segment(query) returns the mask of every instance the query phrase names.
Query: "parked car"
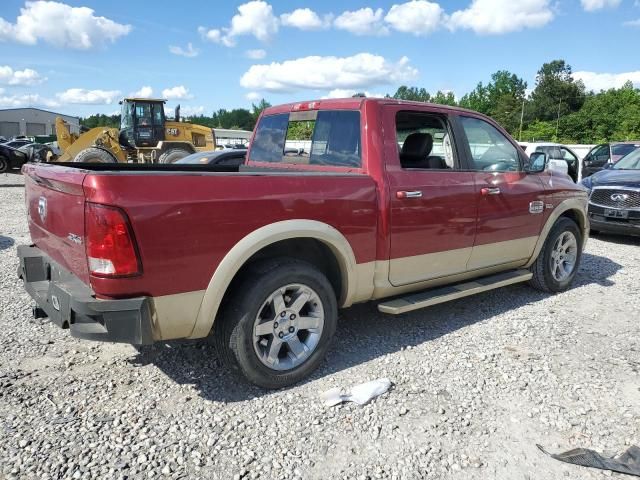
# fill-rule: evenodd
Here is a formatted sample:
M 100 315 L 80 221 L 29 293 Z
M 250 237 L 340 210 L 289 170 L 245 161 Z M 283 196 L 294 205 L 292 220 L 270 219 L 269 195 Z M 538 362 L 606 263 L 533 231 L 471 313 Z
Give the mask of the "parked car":
M 22 139 L 16 139 L 5 142 L 3 145 L 13 148 L 19 148 L 26 145 L 34 143 L 33 142 L 33 140 L 32 140 L 24 138 Z
M 601 144 L 592 148 L 583 160 L 583 177 L 587 177 L 603 169 L 609 163 L 615 164 L 620 159 L 629 153 L 640 148 L 640 141 L 632 141 L 628 142 L 620 142 Z
M 636 149 L 614 164 L 610 164 L 603 170 L 585 179 L 581 182 L 589 191 L 589 201 L 588 210 L 592 231 L 622 234 L 640 235 L 640 149 Z
M 17 149 L 6 145 L 7 144 L 0 144 L 0 173 L 5 173 L 10 170 L 20 168 L 27 162 L 29 158 L 28 154 Z
M 530 142 L 520 142 L 520 145 L 525 151 L 529 155 L 534 152 L 542 152 L 547 153 L 551 162 L 557 162 L 559 170 L 564 172 L 571 177 L 574 182 L 578 182 L 581 178 L 581 163 L 577 154 L 568 146 L 556 143 L 546 142 L 528 143 Z
M 557 292 L 567 289 L 573 281 L 589 231 L 586 190 L 566 176 L 551 176 L 546 153 L 536 152 L 529 157 L 496 122 L 479 113 L 441 105 L 385 99 L 351 98 L 297 103 L 266 108 L 261 114 L 244 165 L 237 167 L 202 165 L 197 171 L 188 165 L 88 164 L 29 164 L 23 167 L 31 244 L 18 247 L 20 278 L 38 306 L 34 311 L 80 338 L 145 344 L 173 339 L 211 337 L 223 362 L 252 382 L 265 388 L 278 388 L 302 380 L 322 362 L 336 328 L 338 308 L 377 299 L 379 311 L 395 315 L 526 280 L 542 291 Z M 285 150 L 299 141 L 310 143 L 296 155 L 283 155 Z
M 244 161 L 248 150 L 244 149 L 233 148 L 229 149 L 202 152 L 198 152 L 187 156 L 174 163 L 181 164 L 198 164 L 221 165 L 232 165 L 236 166 L 241 165 Z
M 56 156 L 51 147 L 45 144 L 35 143 L 30 143 L 17 148 L 28 155 L 28 161 L 42 162 L 46 162 L 50 161 L 55 160 Z

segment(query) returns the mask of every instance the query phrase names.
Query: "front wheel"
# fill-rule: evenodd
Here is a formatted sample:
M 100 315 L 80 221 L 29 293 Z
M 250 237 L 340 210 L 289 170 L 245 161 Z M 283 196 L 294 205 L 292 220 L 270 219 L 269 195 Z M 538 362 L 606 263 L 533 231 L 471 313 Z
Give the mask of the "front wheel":
M 551 230 L 536 261 L 531 267 L 533 277 L 530 282 L 533 287 L 542 291 L 555 293 L 567 290 L 575 277 L 580 263 L 582 251 L 582 235 L 576 223 L 572 219 L 562 217 L 556 223 Z
M 8 171 L 9 169 L 9 165 L 8 161 L 4 158 L 2 157 L 0 157 L 0 173 L 4 173 Z
M 214 328 L 214 342 L 222 361 L 230 368 L 258 386 L 273 389 L 291 385 L 306 377 L 319 366 L 325 356 L 337 324 L 337 304 L 334 290 L 324 274 L 308 263 L 292 259 L 278 259 L 257 264 L 246 273 L 245 280 L 234 287 L 238 290 L 227 300 Z
M 191 154 L 191 152 L 181 148 L 172 148 L 162 153 L 158 158 L 158 162 L 164 164 L 170 164 L 174 163 L 183 158 Z

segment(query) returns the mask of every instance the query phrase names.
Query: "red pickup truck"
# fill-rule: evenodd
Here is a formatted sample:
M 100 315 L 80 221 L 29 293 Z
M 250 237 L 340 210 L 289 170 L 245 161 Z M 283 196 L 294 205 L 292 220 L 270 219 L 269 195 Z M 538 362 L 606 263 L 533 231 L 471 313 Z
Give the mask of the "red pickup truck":
M 107 164 L 30 164 L 25 166 L 27 211 L 33 244 L 19 247 L 19 274 L 37 305 L 33 313 L 48 318 L 78 338 L 148 344 L 158 340 L 212 337 L 224 362 L 255 384 L 269 388 L 283 387 L 306 376 L 321 363 L 336 327 L 338 308 L 378 299 L 380 312 L 398 314 L 524 280 L 547 292 L 567 290 L 575 276 L 589 231 L 586 191 L 566 177 L 549 170 L 544 152 L 529 158 L 499 125 L 479 113 L 438 105 L 382 99 L 354 98 L 297 103 L 267 108 L 258 121 L 244 165 L 222 166 Z

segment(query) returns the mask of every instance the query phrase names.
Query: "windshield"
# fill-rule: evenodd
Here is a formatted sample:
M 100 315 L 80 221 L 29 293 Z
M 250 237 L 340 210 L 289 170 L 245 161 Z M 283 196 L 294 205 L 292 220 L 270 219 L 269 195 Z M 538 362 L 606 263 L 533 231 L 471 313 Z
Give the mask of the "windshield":
M 614 169 L 629 170 L 640 170 L 640 149 L 636 149 L 621 159 L 615 164 L 611 167 Z
M 616 145 L 612 145 L 612 154 L 617 156 L 618 155 L 623 156 L 639 148 L 640 146 L 639 144 L 620 144 Z

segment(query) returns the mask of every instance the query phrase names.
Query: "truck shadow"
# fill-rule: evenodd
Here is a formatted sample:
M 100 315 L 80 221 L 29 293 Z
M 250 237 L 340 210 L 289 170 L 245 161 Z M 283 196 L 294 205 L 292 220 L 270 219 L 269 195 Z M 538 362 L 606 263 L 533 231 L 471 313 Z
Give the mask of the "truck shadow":
M 13 246 L 15 242 L 13 238 L 2 235 L 0 235 L 0 251 L 3 250 L 7 249 Z
M 386 315 L 378 312 L 375 302 L 357 305 L 341 311 L 337 330 L 331 348 L 323 364 L 306 382 L 318 379 L 400 350 L 408 346 L 415 346 L 438 338 L 470 325 L 481 322 L 511 310 L 546 299 L 549 295 L 535 290 L 524 284 L 519 284 L 397 316 Z M 219 364 L 214 348 L 205 341 L 164 343 L 140 348 L 138 354 L 130 360 L 134 365 L 153 364 L 178 384 L 193 384 L 201 396 L 207 400 L 237 402 L 269 394 L 269 391 L 242 382 Z M 622 266 L 605 257 L 588 254 L 584 254 L 581 266 L 572 289 L 592 284 L 608 287 L 615 283 L 610 279 Z
M 640 246 L 640 236 L 622 235 L 617 235 L 602 233 L 591 234 L 592 237 L 602 241 L 618 244 L 625 245 Z

